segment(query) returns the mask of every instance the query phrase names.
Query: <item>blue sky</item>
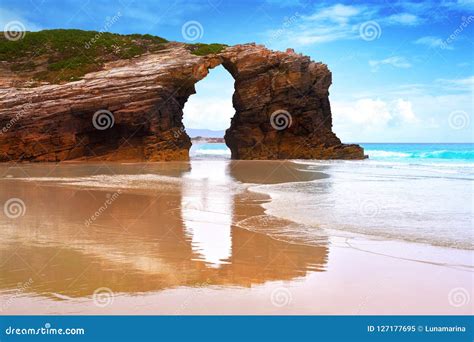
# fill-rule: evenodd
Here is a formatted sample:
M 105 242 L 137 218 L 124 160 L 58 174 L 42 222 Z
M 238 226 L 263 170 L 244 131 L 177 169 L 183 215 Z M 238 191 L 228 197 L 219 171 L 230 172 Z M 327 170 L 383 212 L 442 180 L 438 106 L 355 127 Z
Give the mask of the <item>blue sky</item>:
M 284 50 L 290 47 L 328 65 L 333 74 L 333 84 L 330 89 L 335 131 L 342 140 L 352 142 L 473 142 L 474 26 L 474 0 L 424 1 L 329 2 L 296 0 L 229 1 L 225 0 L 179 1 L 122 1 L 19 0 L 0 2 L 0 27 L 4 27 L 13 21 L 19 21 L 28 30 L 59 28 L 76 28 L 88 30 L 106 30 L 119 33 L 148 33 L 162 36 L 170 40 L 230 44 L 257 42 L 276 50 Z M 198 94 L 191 97 L 185 109 L 185 123 L 195 128 L 226 129 L 233 112 L 231 105 L 233 81 L 224 69 L 220 68 L 212 71 L 208 77 L 197 85 Z M 185 31 L 186 25 L 193 27 L 198 31 Z

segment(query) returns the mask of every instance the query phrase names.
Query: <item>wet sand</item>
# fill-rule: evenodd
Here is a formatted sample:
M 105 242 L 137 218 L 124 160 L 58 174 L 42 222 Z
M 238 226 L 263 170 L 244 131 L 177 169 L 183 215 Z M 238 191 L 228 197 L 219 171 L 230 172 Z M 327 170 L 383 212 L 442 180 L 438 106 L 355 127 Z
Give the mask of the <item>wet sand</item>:
M 0 168 L 1 204 L 20 198 L 24 205 L 19 216 L 4 213 L 0 219 L 0 314 L 473 314 L 471 306 L 453 304 L 453 290 L 473 288 L 472 251 L 450 249 L 363 236 L 334 234 L 322 229 L 317 243 L 305 244 L 296 238 L 290 242 L 284 235 L 286 228 L 296 223 L 266 215 L 262 204 L 271 200 L 268 196 L 248 191 L 249 185 L 309 181 L 328 176 L 321 172 L 306 172 L 302 166 L 287 162 L 263 162 L 198 161 L 190 163 L 112 164 L 5 165 Z

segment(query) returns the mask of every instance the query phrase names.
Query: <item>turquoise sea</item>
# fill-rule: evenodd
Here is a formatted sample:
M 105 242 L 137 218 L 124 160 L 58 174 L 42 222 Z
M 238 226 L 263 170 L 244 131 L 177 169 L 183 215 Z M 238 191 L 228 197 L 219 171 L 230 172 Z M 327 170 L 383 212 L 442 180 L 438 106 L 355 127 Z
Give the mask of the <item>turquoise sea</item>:
M 416 160 L 448 162 L 452 161 L 467 162 L 474 162 L 474 144 L 470 143 L 459 144 L 459 143 L 447 144 L 413 143 L 361 143 L 370 159 L 376 160 L 399 161 L 416 161 Z
M 418 161 L 445 162 L 474 162 L 474 143 L 454 143 L 450 144 L 442 143 L 360 143 L 364 148 L 370 160 L 401 162 L 414 162 Z M 192 150 L 192 155 L 196 157 L 213 156 L 218 156 L 223 157 L 230 156 L 230 152 L 225 144 L 214 143 L 202 144 L 193 145 Z
M 295 160 L 309 172 L 316 172 L 322 175 L 321 179 L 305 182 L 296 180 L 293 183 L 251 186 L 251 191 L 268 194 L 272 200 L 264 206 L 268 214 L 293 221 L 299 224 L 296 232 L 287 231 L 288 239 L 293 234 L 299 238 L 303 235 L 307 243 L 318 240 L 322 230 L 329 230 L 343 234 L 362 234 L 369 236 L 422 243 L 450 248 L 467 249 L 474 249 L 474 198 L 474 144 L 470 143 L 459 144 L 381 143 L 361 143 L 369 159 L 354 161 L 328 160 Z M 195 159 L 230 159 L 230 153 L 225 144 L 200 144 L 192 147 L 191 154 Z

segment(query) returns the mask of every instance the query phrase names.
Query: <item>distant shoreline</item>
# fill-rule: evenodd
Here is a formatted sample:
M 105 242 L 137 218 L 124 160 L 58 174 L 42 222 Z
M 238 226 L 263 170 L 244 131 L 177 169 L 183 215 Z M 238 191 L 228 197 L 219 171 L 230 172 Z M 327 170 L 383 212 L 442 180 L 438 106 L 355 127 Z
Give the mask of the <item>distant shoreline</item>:
M 348 142 L 348 144 L 382 144 L 405 145 L 414 144 L 423 145 L 455 145 L 474 144 L 474 142 Z M 206 143 L 225 143 L 225 139 L 222 137 L 209 137 L 197 136 L 191 138 L 191 142 Z
M 204 137 L 198 136 L 190 139 L 194 143 L 225 143 L 225 139 L 224 138 L 208 137 Z

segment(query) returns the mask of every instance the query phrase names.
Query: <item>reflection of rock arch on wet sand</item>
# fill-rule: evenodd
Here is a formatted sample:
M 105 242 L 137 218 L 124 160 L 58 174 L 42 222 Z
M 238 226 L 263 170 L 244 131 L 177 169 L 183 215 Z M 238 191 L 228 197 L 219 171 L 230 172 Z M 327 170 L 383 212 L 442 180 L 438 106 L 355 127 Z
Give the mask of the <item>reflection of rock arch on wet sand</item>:
M 6 194 L 28 199 L 28 215 L 13 222 L 0 221 L 8 238 L 1 246 L 1 252 L 5 257 L 0 267 L 0 286 L 3 291 L 14 290 L 20 283 L 32 278 L 33 282 L 24 292 L 54 297 L 57 293 L 61 298 L 90 296 L 97 287 L 109 287 L 115 292 L 131 293 L 156 291 L 179 286 L 235 285 L 245 287 L 274 280 L 288 280 L 306 275 L 308 271 L 324 270 L 328 251 L 327 246 L 313 247 L 292 244 L 240 228 L 233 224 L 247 215 L 262 215 L 263 209 L 249 201 L 248 193 L 240 195 L 227 194 L 231 210 L 228 223 L 230 235 L 225 243 L 230 249 L 228 255 L 214 265 L 201 254 L 204 241 L 194 240 L 190 233 L 199 234 L 200 225 L 194 226 L 194 232 L 186 228 L 186 221 L 203 218 L 198 215 L 182 215 L 180 207 L 183 201 L 183 185 L 169 184 L 158 191 L 142 190 L 124 191 L 106 211 L 89 227 L 84 227 L 84 218 L 89 216 L 103 204 L 108 192 L 74 187 L 39 186 L 33 189 L 30 182 L 4 181 Z

